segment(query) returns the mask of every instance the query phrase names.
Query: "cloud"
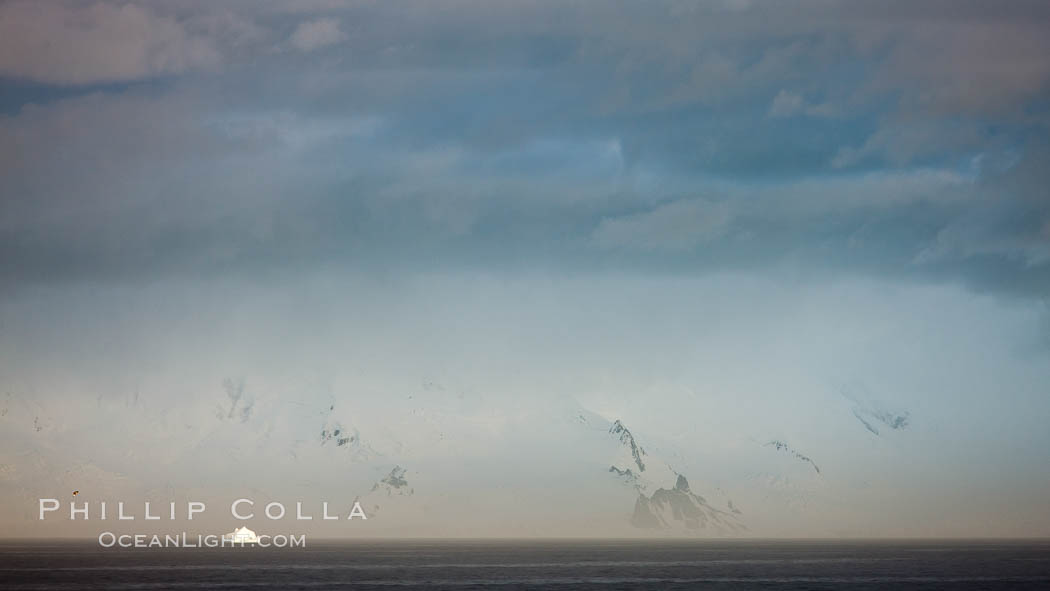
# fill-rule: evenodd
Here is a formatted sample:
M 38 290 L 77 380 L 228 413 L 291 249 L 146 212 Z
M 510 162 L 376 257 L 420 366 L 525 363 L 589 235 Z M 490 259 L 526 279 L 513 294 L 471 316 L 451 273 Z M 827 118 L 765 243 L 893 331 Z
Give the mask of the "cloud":
M 925 158 L 959 154 L 963 151 L 980 149 L 982 145 L 993 143 L 976 122 L 943 121 L 932 119 L 910 119 L 899 121 L 889 121 L 882 125 L 859 146 L 842 146 L 831 160 L 832 168 L 847 168 L 873 160 L 882 160 L 896 166 L 908 165 Z
M 1023 269 L 1025 273 L 1034 277 L 1042 290 L 1050 281 L 1050 201 L 1045 197 L 1046 170 L 1050 163 L 1050 148 L 1044 144 L 1031 146 L 1020 162 L 980 182 L 979 198 L 944 222 L 935 235 L 914 259 L 914 264 L 934 267 L 949 265 L 963 261 L 996 260 L 1002 270 L 1011 267 Z
M 813 117 L 824 117 L 829 118 L 841 116 L 840 108 L 833 104 L 828 102 L 817 104 L 810 104 L 799 94 L 782 89 L 773 99 L 767 112 L 767 116 L 771 118 L 784 118 L 803 114 Z
M 293 47 L 303 52 L 310 52 L 323 47 L 340 43 L 347 39 L 347 35 L 341 31 L 339 20 L 332 18 L 321 18 L 300 23 L 293 32 L 289 40 Z
M 148 6 L 129 3 L 118 5 L 104 3 L 78 4 L 43 2 L 18 2 L 0 5 L 0 74 L 49 84 L 76 85 L 124 81 L 196 70 L 214 70 L 220 66 L 221 55 L 209 38 L 189 33 L 184 25 L 173 17 L 158 15 Z
M 805 105 L 804 99 L 799 95 L 782 89 L 774 98 L 770 106 L 768 113 L 769 117 L 788 117 L 796 114 L 802 111 Z
M 0 117 L 0 169 L 5 177 L 0 223 L 6 279 L 206 271 L 218 265 L 240 270 L 379 257 L 393 265 L 527 262 L 540 265 L 665 263 L 692 274 L 735 265 L 774 265 L 788 257 L 814 269 L 957 279 L 1010 291 L 1040 271 L 1040 238 L 1049 217 L 1030 203 L 1046 183 L 1045 167 L 1027 173 L 1036 180 L 1012 187 L 991 186 L 992 167 L 971 164 L 1024 154 L 1050 120 L 1041 92 L 1045 57 L 1030 25 L 1048 18 L 1043 5 L 1014 3 L 993 9 L 963 1 L 952 4 L 951 17 L 905 2 L 878 13 L 857 4 L 800 3 L 793 6 L 627 5 L 596 15 L 573 5 L 476 3 L 473 10 L 452 13 L 429 4 L 331 3 L 297 5 L 298 12 L 256 3 L 200 5 L 4 3 L 0 62 L 8 75 L 73 87 L 54 89 L 8 80 Z M 59 37 L 62 60 L 14 50 L 48 37 Z M 927 47 L 919 23 L 965 60 L 949 64 Z M 951 96 L 971 80 L 999 84 L 965 105 Z M 82 90 L 76 84 L 158 77 L 132 86 Z M 354 60 L 316 59 L 334 43 Z M 221 66 L 224 76 L 178 76 Z M 984 40 L 969 49 L 959 39 Z M 988 218 L 992 201 L 1002 212 Z
M 894 33 L 898 39 L 872 81 L 873 87 L 886 92 L 904 91 L 901 97 L 903 106 L 924 113 L 962 114 L 1015 112 L 1019 107 L 1050 89 L 1050 41 L 1045 33 L 1047 14 L 1009 16 L 980 20 L 956 19 L 910 24 L 902 22 Z
M 644 251 L 682 251 L 692 249 L 704 242 L 717 238 L 725 232 L 730 221 L 730 212 L 725 204 L 712 202 L 701 199 L 677 201 L 659 206 L 651 211 L 619 217 L 603 219 L 591 235 L 591 242 L 600 249 L 630 249 Z

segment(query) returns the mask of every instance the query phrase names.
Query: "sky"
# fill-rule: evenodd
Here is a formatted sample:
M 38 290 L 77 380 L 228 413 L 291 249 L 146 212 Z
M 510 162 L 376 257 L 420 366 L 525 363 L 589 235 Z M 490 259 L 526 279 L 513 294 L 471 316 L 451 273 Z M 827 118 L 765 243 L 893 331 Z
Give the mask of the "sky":
M 38 535 L 35 499 L 77 480 L 120 480 L 119 494 L 236 494 L 239 485 L 298 495 L 265 469 L 282 436 L 298 442 L 288 405 L 349 408 L 371 451 L 340 463 L 364 488 L 394 464 L 413 464 L 444 520 L 424 511 L 396 533 L 539 535 L 597 531 L 585 497 L 540 503 L 526 521 L 507 507 L 574 483 L 571 468 L 523 451 L 540 432 L 544 449 L 568 445 L 554 423 L 570 405 L 625 424 L 669 453 L 697 490 L 731 489 L 746 499 L 757 473 L 789 478 L 753 458 L 768 439 L 784 439 L 825 467 L 822 481 L 791 484 L 806 507 L 769 508 L 751 529 L 767 535 L 1046 536 L 1050 397 L 1050 9 L 1045 2 L 596 2 L 209 2 L 6 2 L 0 5 L 0 388 L 6 445 L 0 453 L 0 489 L 7 498 L 0 520 L 22 535 Z M 229 384 L 241 384 L 254 402 L 236 428 L 265 443 L 239 450 L 236 462 L 259 471 L 227 483 L 217 441 Z M 905 426 L 873 428 L 873 417 L 907 417 Z M 410 440 L 425 430 L 448 444 Z M 429 396 L 425 412 L 406 402 Z M 325 469 L 320 455 L 302 473 Z

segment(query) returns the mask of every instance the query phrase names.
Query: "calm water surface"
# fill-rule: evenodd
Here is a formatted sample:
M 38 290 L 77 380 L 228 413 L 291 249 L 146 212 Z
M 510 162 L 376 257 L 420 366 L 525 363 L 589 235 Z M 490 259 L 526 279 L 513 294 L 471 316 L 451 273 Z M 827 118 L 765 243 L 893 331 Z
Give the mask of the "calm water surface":
M 136 589 L 384 589 L 394 587 L 437 589 L 774 589 L 778 590 L 867 589 L 1050 589 L 1050 542 L 838 542 L 702 541 L 694 542 L 596 541 L 386 541 L 333 543 L 308 540 L 307 548 L 283 549 L 241 548 L 213 549 L 102 549 L 95 543 L 53 542 L 0 542 L 0 588 L 15 590 Z

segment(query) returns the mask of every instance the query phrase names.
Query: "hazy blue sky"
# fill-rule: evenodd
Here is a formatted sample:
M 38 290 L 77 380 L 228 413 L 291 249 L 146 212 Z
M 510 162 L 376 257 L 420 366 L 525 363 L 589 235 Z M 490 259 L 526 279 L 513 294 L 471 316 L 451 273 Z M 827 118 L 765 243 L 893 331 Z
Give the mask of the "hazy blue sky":
M 769 527 L 779 534 L 917 535 L 1048 534 L 1050 353 L 1050 6 L 1045 2 L 348 2 L 319 0 L 294 2 L 5 2 L 0 7 L 0 377 L 9 451 L 0 458 L 0 491 L 29 498 L 45 490 L 56 441 L 76 440 L 87 450 L 119 445 L 103 401 L 143 400 L 158 430 L 191 424 L 199 436 L 227 377 L 243 381 L 258 400 L 344 400 L 372 419 L 360 429 L 400 450 L 390 402 L 416 388 L 460 397 L 441 411 L 486 442 L 518 440 L 528 409 L 571 399 L 609 420 L 621 418 L 679 450 L 697 490 L 748 461 L 747 442 L 789 437 L 851 484 L 833 492 L 838 513 Z M 886 411 L 910 416 L 899 442 L 866 431 L 860 418 Z M 162 486 L 138 464 L 92 459 L 101 471 L 139 482 L 136 494 Z M 183 456 L 164 480 L 178 488 L 209 469 Z M 10 503 L 0 519 L 17 522 L 26 512 Z M 149 433 L 131 429 L 128 436 L 148 449 Z M 445 482 L 446 497 L 474 483 Z M 467 442 L 444 459 L 467 455 Z

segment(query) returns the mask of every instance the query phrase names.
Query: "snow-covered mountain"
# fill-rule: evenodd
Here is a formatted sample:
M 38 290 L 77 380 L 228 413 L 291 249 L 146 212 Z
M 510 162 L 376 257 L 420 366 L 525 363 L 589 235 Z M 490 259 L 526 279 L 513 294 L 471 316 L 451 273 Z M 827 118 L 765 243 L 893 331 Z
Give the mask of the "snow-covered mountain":
M 318 504 L 322 499 L 343 508 L 359 500 L 369 515 L 368 524 L 355 530 L 324 531 L 325 535 L 551 535 L 762 535 L 845 510 L 841 500 L 857 489 L 782 438 L 741 438 L 730 452 L 684 446 L 660 433 L 636 433 L 620 419 L 607 420 L 570 399 L 546 399 L 542 403 L 509 407 L 472 392 L 424 380 L 419 388 L 381 402 L 333 394 L 329 388 L 261 389 L 247 381 L 224 380 L 207 395 L 181 402 L 139 395 L 52 406 L 42 399 L 7 392 L 0 407 L 0 490 L 8 500 L 2 519 L 22 523 L 21 535 L 45 535 L 49 532 L 32 523 L 37 498 L 58 498 L 80 489 L 79 499 L 229 500 L 243 496 Z
M 747 529 L 739 519 L 740 511 L 735 511 L 731 501 L 727 499 L 726 510 L 720 510 L 710 505 L 704 497 L 696 494 L 692 491 L 685 476 L 677 472 L 665 461 L 648 453 L 638 442 L 634 435 L 618 418 L 609 428 L 609 432 L 621 446 L 619 451 L 608 471 L 638 492 L 630 522 L 633 527 L 654 530 L 684 529 L 689 530 L 708 530 L 721 534 L 737 533 Z

